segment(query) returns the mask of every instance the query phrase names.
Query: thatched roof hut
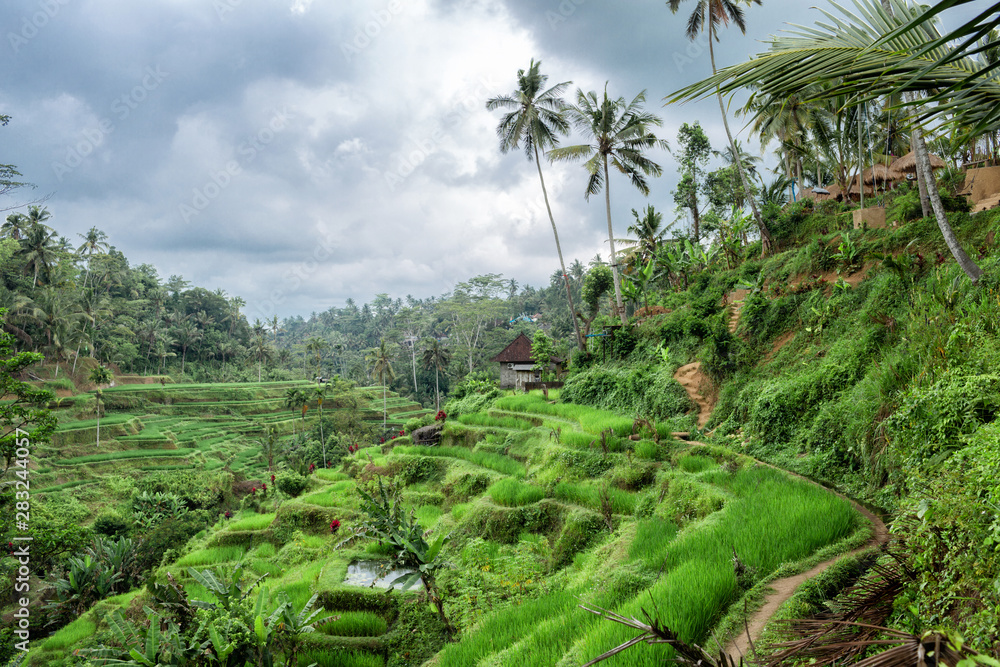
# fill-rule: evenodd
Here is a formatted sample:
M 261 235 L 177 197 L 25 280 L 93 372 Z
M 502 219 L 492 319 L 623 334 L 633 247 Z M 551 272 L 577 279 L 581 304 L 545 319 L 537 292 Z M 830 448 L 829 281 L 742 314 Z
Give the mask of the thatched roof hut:
M 863 172 L 863 180 L 865 184 L 886 183 L 905 180 L 904 172 L 894 171 L 889 167 L 881 163 L 877 163 Z
M 856 175 L 850 183 L 847 190 L 847 195 L 852 199 L 860 199 L 861 193 L 861 188 L 859 185 L 859 179 Z M 875 192 L 873 186 L 865 183 L 863 192 L 866 197 L 873 196 Z
M 901 173 L 916 173 L 916 162 L 915 153 L 912 151 L 892 162 L 889 168 L 891 171 Z M 937 155 L 929 154 L 932 169 L 938 169 L 946 167 L 947 163 Z

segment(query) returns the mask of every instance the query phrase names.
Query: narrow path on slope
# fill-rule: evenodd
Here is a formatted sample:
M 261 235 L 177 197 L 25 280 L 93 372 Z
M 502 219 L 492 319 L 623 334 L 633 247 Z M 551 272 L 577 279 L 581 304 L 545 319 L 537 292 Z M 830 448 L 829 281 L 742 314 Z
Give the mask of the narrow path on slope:
M 873 536 L 867 543 L 849 552 L 822 562 L 802 573 L 772 581 L 763 603 L 747 620 L 745 628 L 725 647 L 725 652 L 733 656 L 744 656 L 751 660 L 750 649 L 751 640 L 756 645 L 767 623 L 784 603 L 789 600 L 801 584 L 818 575 L 843 558 L 856 554 L 872 547 L 884 545 L 888 540 L 888 530 L 881 518 L 852 499 L 795 473 L 758 461 L 762 465 L 766 465 L 821 487 L 851 503 L 855 508 L 873 526 Z M 715 406 L 714 389 L 710 380 L 701 370 L 700 361 L 679 368 L 673 377 L 685 388 L 690 398 L 699 406 L 698 429 L 703 428 L 708 421 Z M 737 290 L 727 296 L 727 303 L 731 309 L 729 328 L 734 333 L 738 325 L 743 303 L 748 290 Z M 676 433 L 674 437 L 685 437 L 689 434 Z M 690 445 L 699 445 L 704 443 L 691 441 Z
M 748 660 L 752 659 L 749 639 L 756 645 L 767 623 L 784 603 L 789 600 L 801 584 L 825 571 L 829 567 L 843 558 L 857 554 L 874 546 L 884 545 L 888 541 L 889 531 L 881 518 L 852 499 L 823 486 L 828 491 L 850 502 L 872 525 L 873 537 L 863 545 L 851 551 L 820 563 L 805 572 L 771 582 L 762 606 L 750 615 L 743 631 L 730 641 L 724 650 L 731 656 L 746 656 Z M 799 475 L 760 461 L 761 465 L 766 465 L 807 481 L 818 486 L 822 485 Z

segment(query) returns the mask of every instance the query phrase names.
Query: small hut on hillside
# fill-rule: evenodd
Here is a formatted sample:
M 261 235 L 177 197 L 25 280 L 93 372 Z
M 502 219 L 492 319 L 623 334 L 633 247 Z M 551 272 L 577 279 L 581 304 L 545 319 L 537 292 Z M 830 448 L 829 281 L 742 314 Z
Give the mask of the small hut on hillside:
M 525 383 L 541 382 L 541 372 L 535 369 L 535 363 L 531 355 L 531 341 L 525 334 L 521 333 L 503 350 L 490 360 L 500 364 L 500 389 L 523 389 Z M 563 360 L 553 356 L 550 360 L 550 367 L 558 373 L 562 371 Z

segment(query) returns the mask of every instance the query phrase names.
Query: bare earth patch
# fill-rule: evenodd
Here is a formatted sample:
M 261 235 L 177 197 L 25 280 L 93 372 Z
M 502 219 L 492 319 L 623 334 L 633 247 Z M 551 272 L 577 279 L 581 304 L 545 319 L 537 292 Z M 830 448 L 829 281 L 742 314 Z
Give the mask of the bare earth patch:
M 703 428 L 708 421 L 715 406 L 717 398 L 717 391 L 709 377 L 701 371 L 701 362 L 694 362 L 680 367 L 674 375 L 674 379 L 678 381 L 684 388 L 693 402 L 697 404 L 699 409 L 697 425 L 699 429 Z

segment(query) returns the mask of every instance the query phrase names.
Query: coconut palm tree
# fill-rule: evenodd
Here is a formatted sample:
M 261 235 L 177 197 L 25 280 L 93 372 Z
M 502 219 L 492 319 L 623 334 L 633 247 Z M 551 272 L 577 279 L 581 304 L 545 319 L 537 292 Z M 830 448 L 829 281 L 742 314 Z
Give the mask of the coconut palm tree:
M 435 368 L 435 411 L 440 411 L 440 401 L 439 378 L 440 372 L 446 369 L 451 360 L 451 351 L 441 345 L 440 341 L 436 338 L 429 340 L 422 356 L 422 363 L 425 369 Z
M 16 252 L 25 260 L 25 271 L 32 270 L 34 275 L 33 286 L 37 286 L 40 274 L 47 278 L 50 267 L 56 259 L 59 251 L 57 233 L 40 224 L 35 224 L 28 229 L 27 233 L 20 241 L 20 247 Z
M 16 212 L 7 216 L 6 220 L 0 228 L 0 232 L 3 236 L 11 238 L 15 240 L 20 240 L 26 233 L 30 226 L 28 217 L 21 213 Z
M 107 242 L 107 235 L 95 227 L 91 227 L 89 231 L 85 234 L 78 234 L 84 241 L 76 250 L 77 254 L 88 256 L 88 265 L 83 286 L 85 289 L 91 270 L 91 261 L 93 254 L 104 254 L 110 247 Z
M 325 446 L 325 440 L 323 430 L 323 424 L 322 413 L 323 403 L 327 392 L 330 388 L 330 384 L 322 383 L 313 389 L 313 395 L 317 400 L 320 435 L 323 459 L 323 467 L 327 468 L 327 460 Z
M 261 332 L 253 335 L 251 339 L 251 345 L 250 352 L 253 359 L 257 361 L 258 365 L 258 382 L 262 382 L 262 364 L 266 361 L 270 359 L 272 353 L 272 349 L 269 345 L 265 333 Z
M 821 10 L 831 22 L 772 38 L 770 50 L 672 94 L 669 101 L 699 99 L 717 90 L 727 94 L 748 86 L 774 98 L 792 94 L 806 86 L 827 87 L 814 94 L 822 97 L 853 96 L 860 102 L 893 95 L 910 94 L 910 107 L 926 101 L 939 101 L 943 104 L 919 106 L 914 113 L 918 121 L 946 114 L 947 120 L 970 134 L 1000 127 L 1000 85 L 981 61 L 964 56 L 963 48 L 952 48 L 926 15 L 927 9 L 898 0 L 885 0 L 893 12 L 874 0 L 856 0 L 857 10 L 840 16 Z M 949 250 L 970 280 L 977 281 L 983 272 L 960 246 L 947 219 L 931 169 L 925 141 L 918 131 L 911 138 L 919 173 L 924 176 L 935 217 Z M 985 24 L 968 28 L 958 36 L 979 39 L 979 31 L 992 27 Z M 944 5 L 963 4 L 962 0 L 945 0 L 930 11 L 935 13 Z M 931 95 L 927 100 L 913 99 L 923 93 Z
M 317 364 L 315 377 L 321 377 L 321 367 L 323 355 L 329 348 L 329 343 L 324 339 L 317 337 L 312 337 L 306 343 L 306 351 L 314 355 L 314 358 Z
M 633 268 L 646 266 L 655 256 L 671 225 L 662 227 L 662 214 L 654 209 L 653 205 L 648 205 L 641 213 L 635 209 L 631 211 L 635 220 L 634 224 L 629 226 L 628 230 L 635 238 L 619 239 L 619 244 L 626 249 L 621 255 L 627 264 Z
M 746 27 L 743 9 L 733 0 L 697 0 L 694 10 L 687 20 L 686 35 L 690 40 L 694 41 L 703 30 L 707 31 L 710 57 L 713 73 L 717 72 L 714 54 L 714 42 L 718 40 L 718 26 L 733 23 L 745 34 Z M 762 251 L 766 254 L 772 246 L 771 235 L 754 200 L 747 176 L 741 162 L 737 161 L 736 166 L 746 198 L 750 205 L 762 239 Z M 717 89 L 717 96 L 725 130 L 733 155 L 739 155 L 728 123 L 728 119 L 722 99 L 721 92 Z M 679 10 L 682 0 L 668 0 L 669 9 L 675 13 Z M 745 0 L 746 4 L 761 4 L 761 0 Z
M 101 405 L 102 391 L 100 386 L 108 384 L 113 380 L 113 376 L 110 370 L 102 366 L 98 366 L 91 369 L 88 380 L 97 386 L 95 397 L 97 420 L 97 447 L 100 447 L 100 427 Z
M 381 338 L 379 347 L 374 349 L 369 353 L 368 358 L 372 374 L 380 378 L 383 388 L 383 428 L 386 428 L 387 418 L 387 384 L 395 378 L 391 362 L 392 358 L 392 354 L 384 338 Z
M 552 160 L 586 160 L 584 165 L 589 174 L 585 198 L 604 190 L 611 257 L 616 260 L 610 198 L 609 163 L 628 177 L 634 186 L 646 196 L 649 192 L 646 176 L 659 176 L 662 172 L 661 166 L 644 155 L 644 151 L 654 148 L 667 148 L 667 142 L 656 137 L 650 128 L 661 125 L 660 118 L 643 110 L 645 91 L 641 92 L 628 104 L 623 97 L 609 99 L 606 86 L 601 100 L 594 91 L 587 93 L 577 89 L 577 105 L 565 107 L 566 114 L 578 129 L 594 143 L 553 149 L 548 153 Z M 612 263 L 616 303 L 622 325 L 627 324 L 617 263 Z
M 182 350 L 182 362 L 181 375 L 183 375 L 186 361 L 186 353 L 189 348 L 203 338 L 202 332 L 191 322 L 185 322 L 173 330 L 176 337 L 176 343 Z
M 511 109 L 502 118 L 497 128 L 501 152 L 505 154 L 511 150 L 520 148 L 522 144 L 529 161 L 534 160 L 537 168 L 547 212 L 550 219 L 571 313 L 575 311 L 567 273 L 556 226 L 549 201 L 540 164 L 539 147 L 543 151 L 558 145 L 560 135 L 568 134 L 569 124 L 563 114 L 563 101 L 560 96 L 570 82 L 563 82 L 543 91 L 548 77 L 539 72 L 540 64 L 532 59 L 527 71 L 518 70 L 518 88 L 513 93 L 492 98 L 485 103 L 488 110 Z M 586 348 L 578 324 L 573 321 L 580 349 Z

